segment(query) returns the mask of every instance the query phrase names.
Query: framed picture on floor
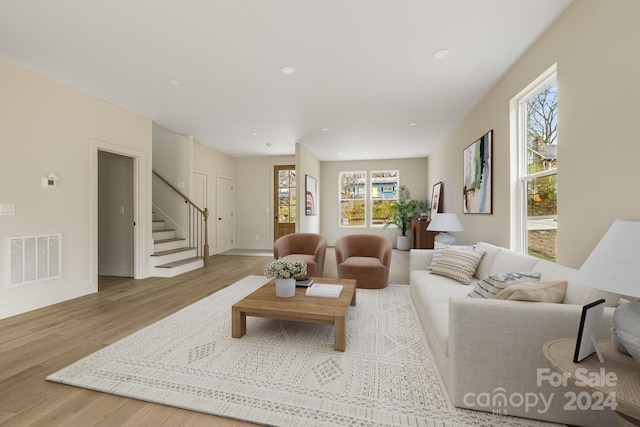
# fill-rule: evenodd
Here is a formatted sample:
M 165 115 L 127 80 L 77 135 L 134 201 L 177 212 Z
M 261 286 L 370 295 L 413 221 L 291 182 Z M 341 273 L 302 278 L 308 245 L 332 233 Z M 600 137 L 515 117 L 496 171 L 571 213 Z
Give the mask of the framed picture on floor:
M 491 130 L 467 147 L 463 152 L 463 181 L 464 185 L 463 190 L 463 213 L 492 214 L 492 150 L 493 130 Z

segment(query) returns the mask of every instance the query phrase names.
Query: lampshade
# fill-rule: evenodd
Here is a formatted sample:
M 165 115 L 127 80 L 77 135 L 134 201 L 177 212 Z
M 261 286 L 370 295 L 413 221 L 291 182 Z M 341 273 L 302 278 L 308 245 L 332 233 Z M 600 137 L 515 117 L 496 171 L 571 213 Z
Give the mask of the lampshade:
M 595 248 L 574 277 L 575 280 L 593 287 L 603 290 L 627 296 L 640 297 L 640 220 L 616 220 Z
M 433 215 L 429 224 L 426 229 L 430 231 L 434 231 L 455 232 L 464 231 L 463 227 L 455 213 L 438 213 Z

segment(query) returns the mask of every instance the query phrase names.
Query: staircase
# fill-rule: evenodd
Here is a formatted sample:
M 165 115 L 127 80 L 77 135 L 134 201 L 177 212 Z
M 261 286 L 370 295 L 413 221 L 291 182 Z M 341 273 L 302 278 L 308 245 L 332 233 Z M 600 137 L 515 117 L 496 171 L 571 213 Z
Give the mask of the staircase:
M 152 232 L 154 243 L 154 252 L 151 256 L 152 260 L 152 266 L 151 275 L 157 277 L 173 277 L 205 266 L 203 258 L 198 256 L 198 249 L 194 247 L 189 247 L 185 238 L 176 237 L 175 230 L 166 228 L 165 221 L 161 220 L 153 220 Z

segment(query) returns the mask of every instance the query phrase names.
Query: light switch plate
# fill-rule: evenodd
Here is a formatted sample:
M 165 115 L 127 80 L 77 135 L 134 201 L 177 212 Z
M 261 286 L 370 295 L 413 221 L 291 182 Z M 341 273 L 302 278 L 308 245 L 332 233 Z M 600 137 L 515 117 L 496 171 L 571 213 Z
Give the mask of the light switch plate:
M 0 204 L 0 216 L 14 216 L 15 214 L 15 205 L 13 204 Z

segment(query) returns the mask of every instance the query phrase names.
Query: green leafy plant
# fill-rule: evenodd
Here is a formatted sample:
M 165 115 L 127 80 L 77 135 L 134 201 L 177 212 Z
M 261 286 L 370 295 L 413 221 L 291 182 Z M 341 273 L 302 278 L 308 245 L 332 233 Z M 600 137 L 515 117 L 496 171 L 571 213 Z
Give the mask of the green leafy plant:
M 285 278 L 302 277 L 307 275 L 307 265 L 305 261 L 299 258 L 280 258 L 269 263 L 265 268 L 264 273 L 267 277 L 280 278 Z
M 394 212 L 390 220 L 383 224 L 385 228 L 391 225 L 397 226 L 401 231 L 401 236 L 406 236 L 406 232 L 410 228 L 411 220 L 427 202 L 412 200 L 410 191 L 406 185 L 400 185 L 398 189 L 398 200 L 393 205 Z

